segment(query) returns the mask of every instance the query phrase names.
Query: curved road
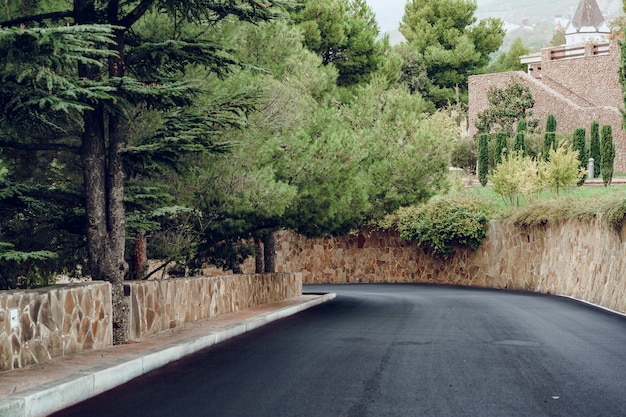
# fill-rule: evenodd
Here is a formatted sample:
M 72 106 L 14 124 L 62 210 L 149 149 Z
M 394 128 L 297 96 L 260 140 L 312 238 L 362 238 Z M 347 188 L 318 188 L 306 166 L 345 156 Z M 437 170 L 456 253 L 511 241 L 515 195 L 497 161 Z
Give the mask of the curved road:
M 286 416 L 350 417 L 355 416 L 595 416 L 626 416 L 626 318 L 608 313 L 568 299 L 502 291 L 414 285 L 361 285 L 313 286 L 304 289 L 313 292 L 337 292 L 335 300 L 213 347 L 134 380 L 123 386 L 56 414 L 62 416 Z

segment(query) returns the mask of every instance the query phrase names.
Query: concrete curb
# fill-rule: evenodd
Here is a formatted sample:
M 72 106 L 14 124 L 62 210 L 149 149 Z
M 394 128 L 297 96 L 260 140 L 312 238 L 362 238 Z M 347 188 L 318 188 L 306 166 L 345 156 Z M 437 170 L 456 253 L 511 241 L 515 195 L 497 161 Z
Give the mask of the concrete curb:
M 127 382 L 135 378 L 203 349 L 253 330 L 277 320 L 296 314 L 307 309 L 334 299 L 336 293 L 328 293 L 303 302 L 260 314 L 237 323 L 224 326 L 201 335 L 178 341 L 146 351 L 138 352 L 112 364 L 101 365 L 75 373 L 69 376 L 0 398 L 0 417 L 36 417 L 45 416 L 90 398 Z

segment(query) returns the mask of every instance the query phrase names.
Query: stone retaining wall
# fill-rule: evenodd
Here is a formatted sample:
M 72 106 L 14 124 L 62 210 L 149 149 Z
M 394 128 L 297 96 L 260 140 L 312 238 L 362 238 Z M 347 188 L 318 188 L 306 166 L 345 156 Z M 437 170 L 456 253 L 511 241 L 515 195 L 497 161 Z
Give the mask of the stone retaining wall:
M 136 282 L 129 282 L 127 285 L 131 308 L 130 329 L 130 338 L 135 339 L 144 337 L 193 321 L 237 311 L 255 306 L 279 301 L 302 294 L 302 276 L 298 273 L 279 273 L 275 274 L 259 274 L 186 278 Z
M 445 261 L 432 257 L 415 243 L 404 241 L 395 233 L 369 231 L 339 238 L 307 239 L 288 232 L 280 232 L 277 236 L 277 266 L 280 271 L 302 271 L 304 284 L 366 282 L 425 283 L 523 290 L 551 294 L 567 295 L 626 313 L 626 227 L 618 234 L 597 221 L 570 221 L 555 225 L 521 228 L 507 222 L 490 221 L 487 237 L 477 251 L 459 247 L 454 257 Z
M 104 348 L 112 346 L 112 319 L 111 286 L 104 282 L 90 282 L 78 284 L 66 284 L 32 290 L 0 291 L 0 371 L 14 369 L 87 350 Z M 129 281 L 125 288 L 130 308 L 131 339 L 136 339 L 195 320 L 206 318 L 301 295 L 302 281 L 301 274 L 284 274 L 242 275 L 205 277 L 137 282 Z
M 86 350 L 104 348 L 112 345 L 111 302 L 111 293 L 110 284 L 103 282 L 95 283 L 59 285 L 41 289 L 14 291 L 0 291 L 0 370 L 8 370 L 48 360 L 55 357 L 73 354 Z M 13 323 L 10 317 L 14 314 Z

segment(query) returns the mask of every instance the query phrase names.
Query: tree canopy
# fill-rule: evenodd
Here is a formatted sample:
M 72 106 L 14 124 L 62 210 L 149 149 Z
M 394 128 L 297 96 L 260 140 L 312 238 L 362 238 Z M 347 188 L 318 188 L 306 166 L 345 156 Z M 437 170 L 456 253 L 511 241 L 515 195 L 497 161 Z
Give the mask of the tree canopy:
M 285 227 L 310 236 L 340 234 L 368 224 L 403 206 L 420 203 L 447 187 L 449 148 L 459 133 L 458 125 L 447 112 L 436 111 L 431 100 L 423 98 L 420 82 L 404 83 L 401 78 L 420 79 L 419 74 L 402 71 L 402 60 L 410 55 L 391 50 L 385 38 L 380 41 L 372 12 L 363 0 L 327 0 L 296 5 L 288 1 L 149 0 L 117 1 L 53 1 L 7 2 L 0 13 L 0 84 L 0 273 L 8 286 L 15 285 L 14 277 L 51 277 L 60 272 L 79 273 L 112 283 L 114 310 L 113 324 L 115 344 L 125 342 L 127 313 L 123 293 L 123 279 L 143 277 L 141 257 L 152 256 L 185 273 L 208 262 L 236 271 L 243 259 L 271 245 L 272 232 Z M 418 52 L 414 67 L 425 68 Z
M 405 12 L 400 25 L 400 31 L 406 39 L 409 48 L 415 52 L 419 66 L 425 70 L 428 81 L 426 97 L 440 107 L 454 101 L 457 88 L 465 98 L 467 86 L 466 81 L 468 76 L 476 73 L 489 63 L 489 55 L 497 50 L 502 43 L 505 33 L 502 20 L 491 18 L 479 21 L 475 16 L 477 5 L 474 0 L 409 0 L 405 7 Z

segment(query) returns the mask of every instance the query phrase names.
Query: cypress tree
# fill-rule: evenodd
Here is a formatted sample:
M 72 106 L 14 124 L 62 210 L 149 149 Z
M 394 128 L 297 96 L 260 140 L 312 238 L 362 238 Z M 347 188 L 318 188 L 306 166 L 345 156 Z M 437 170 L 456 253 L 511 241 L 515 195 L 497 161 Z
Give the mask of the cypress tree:
M 484 133 L 479 135 L 478 146 L 478 166 L 477 168 L 479 181 L 483 187 L 487 185 L 487 179 L 489 168 L 489 134 Z
M 494 154 L 494 163 L 496 166 L 502 162 L 502 157 L 508 155 L 508 138 L 506 132 L 497 132 L 496 135 L 496 140 Z
M 586 130 L 583 128 L 577 128 L 574 132 L 573 137 L 572 144 L 573 149 L 578 152 L 578 159 L 580 163 L 580 167 L 584 169 L 587 163 L 586 144 Z M 579 180 L 578 185 L 582 185 L 584 182 L 584 176 Z
M 597 121 L 593 121 L 590 128 L 590 141 L 589 158 L 593 158 L 595 167 L 594 172 L 594 178 L 600 177 L 600 169 L 599 169 L 601 161 L 600 142 L 599 124 Z
M 600 171 L 605 187 L 611 184 L 614 169 L 615 147 L 613 142 L 612 131 L 612 127 L 609 125 L 603 125 L 601 131 L 600 149 L 601 153 Z
M 556 142 L 556 128 L 557 126 L 555 117 L 553 114 L 549 114 L 546 123 L 546 127 L 544 137 L 543 155 L 543 159 L 547 161 L 549 158 L 549 154 L 551 149 L 556 150 L 557 145 Z
M 518 122 L 514 145 L 513 148 L 514 151 L 520 153 L 524 156 L 526 156 L 526 152 L 525 137 L 527 129 L 527 121 L 523 118 L 518 121 Z

